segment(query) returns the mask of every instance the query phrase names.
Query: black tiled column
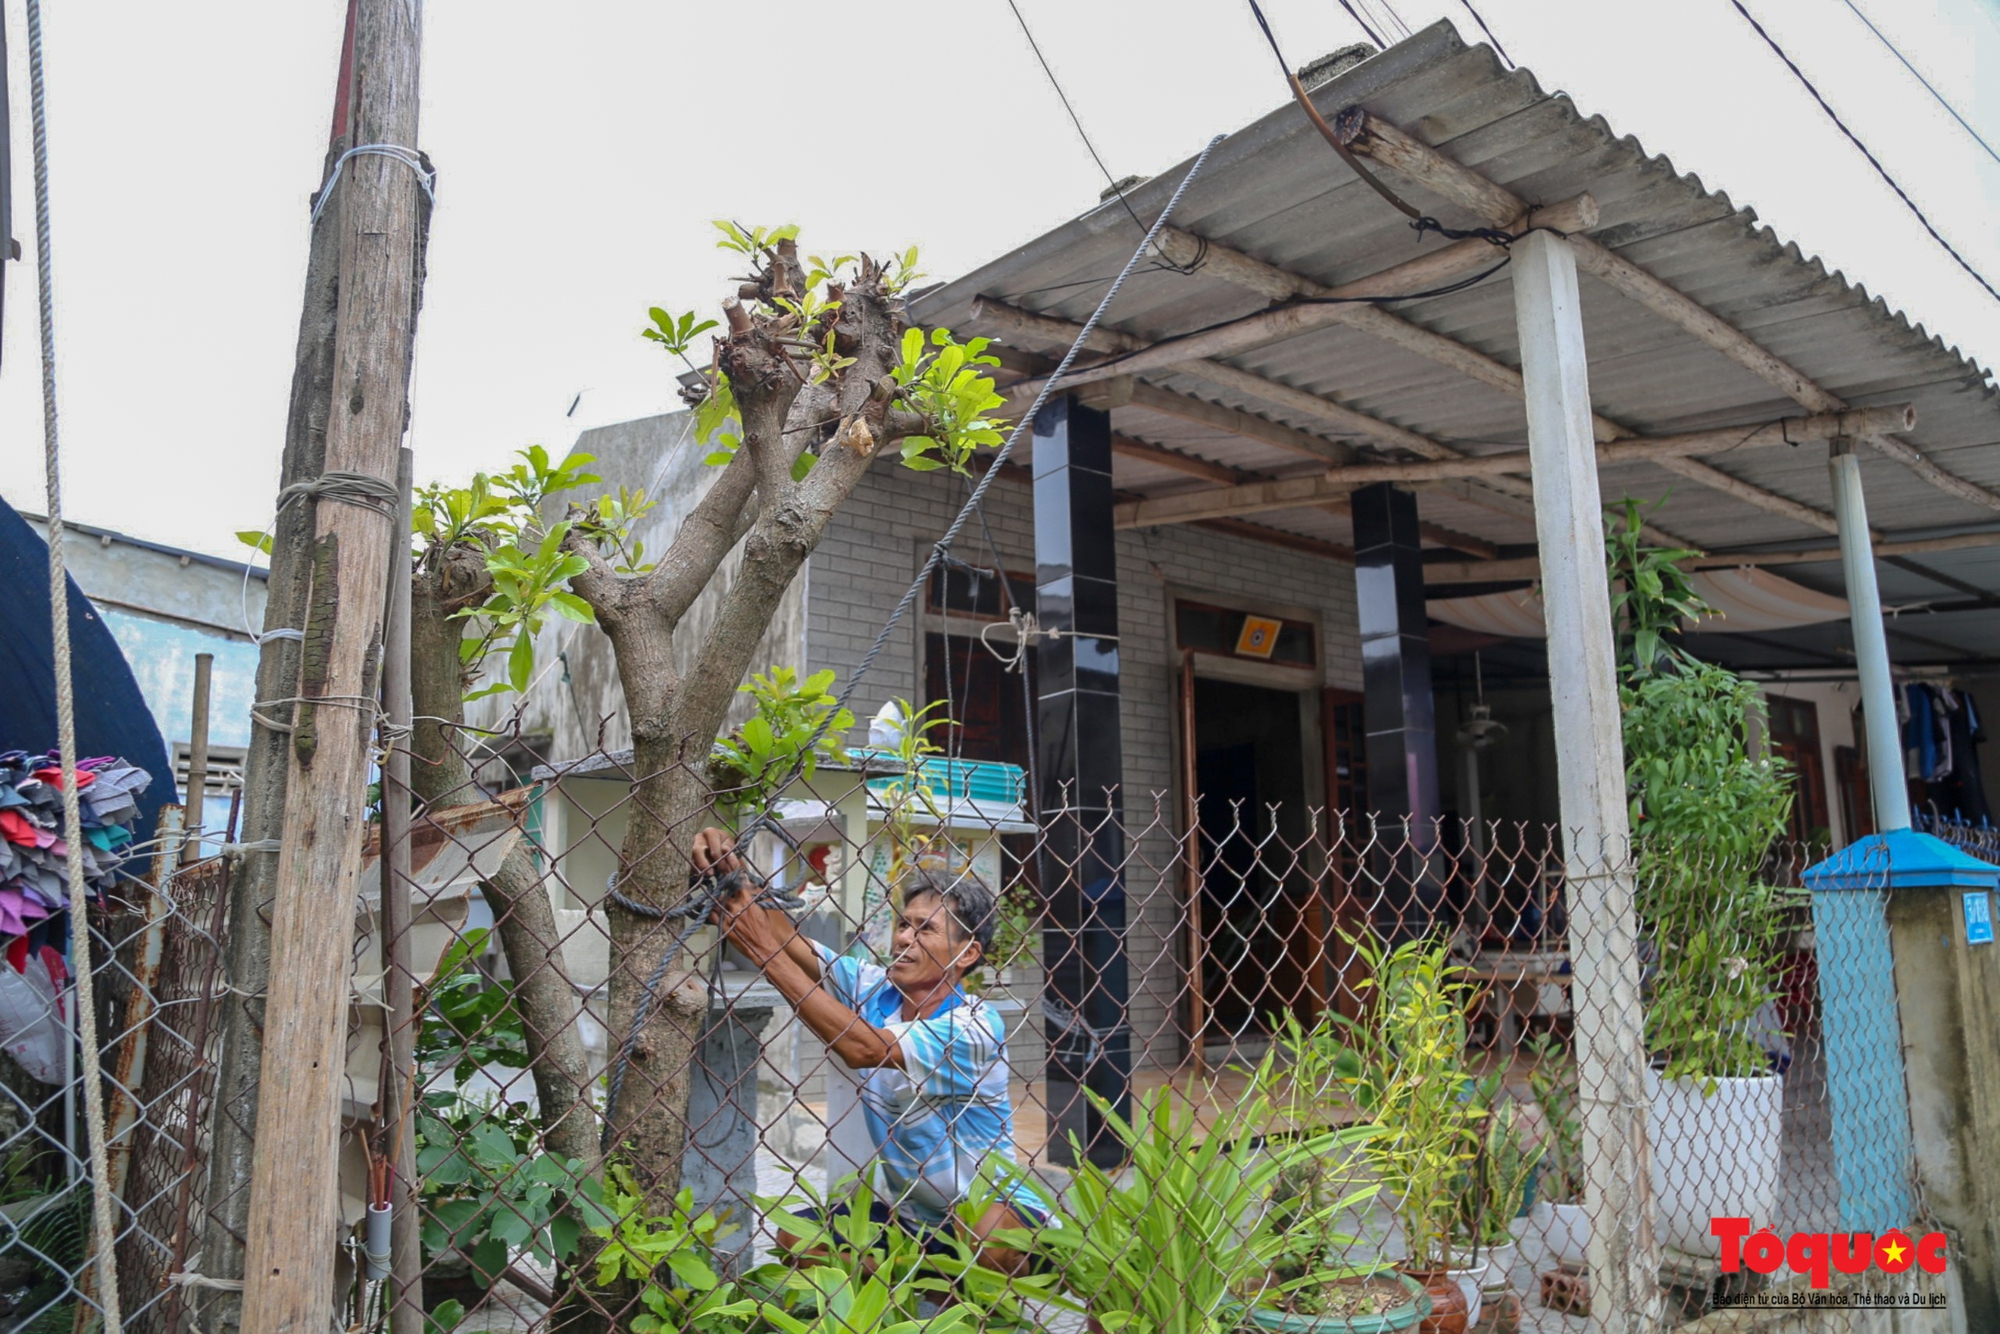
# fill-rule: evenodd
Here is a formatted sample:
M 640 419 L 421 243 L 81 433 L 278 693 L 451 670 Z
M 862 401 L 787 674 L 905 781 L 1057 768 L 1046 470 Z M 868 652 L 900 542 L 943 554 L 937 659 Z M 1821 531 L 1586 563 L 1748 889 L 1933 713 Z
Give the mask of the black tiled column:
M 1126 955 L 1119 658 L 1109 416 L 1065 397 L 1048 402 L 1034 422 L 1033 474 L 1036 541 L 1037 619 L 1049 636 L 1035 643 L 1039 690 L 1036 710 L 1038 794 L 1045 843 L 1039 869 L 1049 911 L 1044 943 L 1047 996 L 1049 1151 L 1054 1162 L 1072 1165 L 1071 1135 L 1082 1141 L 1091 1160 L 1110 1167 L 1121 1161 L 1123 1152 L 1081 1090 L 1087 1088 L 1129 1116 L 1131 1062 Z
M 1439 807 L 1436 740 L 1421 547 L 1416 496 L 1385 483 L 1359 489 L 1351 495 L 1359 626 L 1364 676 L 1364 702 L 1369 808 L 1379 822 L 1384 845 L 1400 846 L 1405 816 L 1414 850 L 1428 849 L 1435 836 Z M 1441 897 L 1434 886 L 1416 882 L 1422 859 L 1399 855 L 1376 910 L 1376 922 L 1396 938 L 1427 929 Z

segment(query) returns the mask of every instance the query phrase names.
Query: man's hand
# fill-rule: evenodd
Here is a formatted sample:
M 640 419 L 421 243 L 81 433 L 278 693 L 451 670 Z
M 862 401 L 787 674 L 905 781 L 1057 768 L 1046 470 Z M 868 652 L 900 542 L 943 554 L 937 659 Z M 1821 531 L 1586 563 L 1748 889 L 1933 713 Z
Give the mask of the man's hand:
M 703 829 L 696 835 L 692 850 L 692 861 L 697 871 L 722 875 L 730 874 L 742 869 L 740 860 L 735 853 L 735 842 L 733 836 L 720 828 L 710 827 Z
M 728 939 L 761 969 L 766 968 L 774 958 L 785 952 L 786 936 L 797 934 L 796 930 L 782 914 L 770 912 L 755 902 L 755 888 L 746 882 L 717 907 L 713 919 Z

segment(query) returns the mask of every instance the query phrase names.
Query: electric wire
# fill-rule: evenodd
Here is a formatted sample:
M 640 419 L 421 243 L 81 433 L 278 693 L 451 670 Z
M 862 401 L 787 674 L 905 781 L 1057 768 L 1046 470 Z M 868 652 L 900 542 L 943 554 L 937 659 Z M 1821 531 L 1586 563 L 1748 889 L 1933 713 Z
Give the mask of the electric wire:
M 1148 229 L 1126 197 L 1118 182 L 1099 153 L 1070 100 L 1043 52 L 1015 0 L 1007 0 L 1008 5 L 1036 58 L 1088 152 L 1104 176 L 1109 187 L 1141 233 L 1145 234 Z
M 1375 30 L 1360 14 L 1349 0 L 1338 0 L 1341 6 L 1361 29 L 1371 42 L 1379 48 L 1383 48 L 1387 45 Z
M 1516 67 L 1514 62 L 1482 16 L 1469 0 L 1460 0 L 1463 6 L 1472 17 L 1484 35 L 1510 70 Z
M 1929 234 L 1948 255 L 1990 295 L 2000 301 L 2000 291 L 1966 260 L 1937 229 L 1926 215 L 1862 140 L 1846 124 L 1801 68 L 1740 0 L 1730 0 L 1733 6 L 1794 75 L 1848 140 L 1859 150 L 1882 179 L 1902 201 Z
M 1931 95 L 1995 162 L 2000 163 L 2000 154 L 1908 58 L 1895 43 L 1876 26 L 1853 0 L 1844 0 L 1847 6 L 1869 30 L 1923 86 Z

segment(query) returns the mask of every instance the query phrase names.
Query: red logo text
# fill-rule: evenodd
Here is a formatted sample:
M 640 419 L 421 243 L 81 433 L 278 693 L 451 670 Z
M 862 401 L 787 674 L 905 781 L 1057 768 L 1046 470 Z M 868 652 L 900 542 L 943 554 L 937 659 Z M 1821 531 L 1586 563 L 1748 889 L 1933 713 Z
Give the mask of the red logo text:
M 1890 1275 L 1903 1274 L 1914 1265 L 1931 1274 L 1943 1274 L 1947 1268 L 1946 1237 L 1942 1232 L 1929 1232 L 1914 1240 L 1898 1228 L 1882 1233 L 1794 1233 L 1782 1239 L 1769 1227 L 1753 1231 L 1747 1217 L 1720 1217 L 1711 1219 L 1711 1234 L 1721 1242 L 1721 1272 L 1734 1274 L 1744 1267 L 1761 1274 L 1771 1274 L 1784 1264 L 1796 1273 L 1809 1274 L 1812 1288 L 1829 1288 L 1831 1271 L 1854 1276 L 1873 1268 Z

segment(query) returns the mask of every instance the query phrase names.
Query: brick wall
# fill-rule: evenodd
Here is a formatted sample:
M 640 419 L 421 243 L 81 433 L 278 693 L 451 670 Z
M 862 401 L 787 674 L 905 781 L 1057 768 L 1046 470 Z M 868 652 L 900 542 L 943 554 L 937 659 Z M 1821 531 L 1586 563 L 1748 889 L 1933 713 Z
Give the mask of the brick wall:
M 1359 690 L 1361 684 L 1352 567 L 1338 562 L 1199 528 L 1169 527 L 1123 533 L 1119 542 L 1121 680 L 1127 827 L 1148 831 L 1137 840 L 1127 889 L 1135 1057 L 1167 1065 L 1179 1058 L 1172 1008 L 1182 984 L 1174 957 L 1179 912 L 1173 837 L 1179 825 L 1175 773 L 1175 679 L 1179 670 L 1168 623 L 1170 592 L 1312 610 L 1322 626 L 1323 685 Z M 914 474 L 885 464 L 866 479 L 835 520 L 810 564 L 806 597 L 807 656 L 812 669 L 833 667 L 845 682 L 963 500 L 964 483 L 943 473 Z M 854 711 L 863 724 L 890 697 L 916 698 L 920 690 L 918 635 L 940 628 L 918 600 L 855 696 Z M 1000 557 L 1014 570 L 1033 570 L 1031 495 L 1024 485 L 996 479 L 984 509 Z M 993 563 L 976 520 L 953 549 L 960 558 L 982 566 Z

